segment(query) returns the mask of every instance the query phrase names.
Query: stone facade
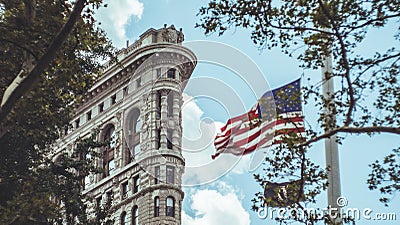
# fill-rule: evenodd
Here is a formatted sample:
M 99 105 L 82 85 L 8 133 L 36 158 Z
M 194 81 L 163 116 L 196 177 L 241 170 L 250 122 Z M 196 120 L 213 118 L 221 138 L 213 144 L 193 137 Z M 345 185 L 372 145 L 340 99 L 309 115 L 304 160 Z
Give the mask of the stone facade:
M 116 224 L 138 224 L 142 225 L 169 224 L 181 224 L 181 207 L 184 194 L 181 188 L 181 181 L 185 163 L 181 150 L 182 134 L 182 126 L 181 109 L 183 102 L 181 95 L 185 85 L 196 65 L 196 57 L 191 51 L 180 44 L 184 38 L 181 28 L 178 32 L 172 24 L 169 28 L 165 25 L 160 30 L 149 29 L 133 44 L 119 51 L 117 55 L 118 63 L 112 62 L 107 64 L 104 73 L 90 91 L 83 104 L 77 106 L 76 115 L 72 122 L 73 130 L 67 132 L 65 136 L 58 142 L 58 149 L 70 149 L 76 138 L 89 136 L 93 129 L 100 128 L 99 140 L 110 140 L 110 145 L 98 150 L 102 155 L 96 162 L 98 166 L 103 168 L 105 172 L 100 174 L 92 174 L 85 179 L 84 193 L 95 198 L 93 202 L 87 202 L 88 215 L 93 215 L 97 207 L 105 202 L 108 198 L 112 197 L 112 217 Z M 55 159 L 60 151 L 54 154 Z

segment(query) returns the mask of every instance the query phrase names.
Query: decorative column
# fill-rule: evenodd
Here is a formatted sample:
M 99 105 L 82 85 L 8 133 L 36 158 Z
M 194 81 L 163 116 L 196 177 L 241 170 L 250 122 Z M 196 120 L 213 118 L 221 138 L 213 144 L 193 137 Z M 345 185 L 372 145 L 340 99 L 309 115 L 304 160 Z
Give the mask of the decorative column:
M 182 98 L 180 93 L 174 92 L 173 107 L 173 120 L 174 124 L 172 137 L 173 149 L 180 152 L 181 146 L 181 123 L 180 118 L 181 102 L 181 98 Z
M 149 99 L 147 103 L 148 104 L 149 112 L 149 127 L 150 131 L 151 149 L 153 150 L 157 148 L 156 144 L 157 140 L 157 131 L 158 127 L 157 126 L 156 121 L 158 118 L 158 113 L 156 100 L 157 98 L 157 91 L 152 91 L 149 96 Z
M 166 149 L 167 147 L 167 124 L 168 120 L 167 115 L 167 90 L 163 89 L 161 92 L 161 149 Z

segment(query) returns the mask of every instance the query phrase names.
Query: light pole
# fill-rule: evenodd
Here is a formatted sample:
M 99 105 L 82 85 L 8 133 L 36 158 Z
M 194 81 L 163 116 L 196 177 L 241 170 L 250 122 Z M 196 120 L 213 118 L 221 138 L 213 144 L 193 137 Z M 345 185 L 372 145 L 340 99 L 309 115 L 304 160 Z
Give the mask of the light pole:
M 326 166 L 330 169 L 328 173 L 328 190 L 327 194 L 328 200 L 328 206 L 332 208 L 336 208 L 339 213 L 339 208 L 337 201 L 341 195 L 340 173 L 339 162 L 339 155 L 338 148 L 337 137 L 338 136 L 334 135 L 329 138 L 325 138 L 325 144 Z M 329 124 L 336 124 L 332 122 L 335 121 L 336 123 L 336 117 L 333 104 L 334 104 L 334 81 L 332 75 L 332 58 L 330 53 L 328 56 L 324 57 L 323 66 L 321 67 L 322 75 L 322 84 L 323 96 L 326 102 L 324 109 L 324 115 L 329 117 L 328 127 L 325 128 L 325 132 L 329 132 Z M 339 217 L 330 219 L 336 224 L 342 224 L 340 215 L 338 212 Z

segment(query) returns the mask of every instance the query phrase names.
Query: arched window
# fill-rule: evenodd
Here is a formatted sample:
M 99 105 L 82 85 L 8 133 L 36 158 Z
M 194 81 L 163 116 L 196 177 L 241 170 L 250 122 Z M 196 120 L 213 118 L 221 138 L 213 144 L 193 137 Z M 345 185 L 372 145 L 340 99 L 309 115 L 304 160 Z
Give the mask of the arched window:
M 139 206 L 135 205 L 132 210 L 132 225 L 139 225 L 139 216 L 138 207 Z
M 109 141 L 109 148 L 114 148 L 116 143 L 116 138 L 115 129 L 113 125 L 109 125 L 106 130 L 104 137 L 104 141 Z
M 158 217 L 159 215 L 159 207 L 160 205 L 159 198 L 158 196 L 154 198 L 154 217 Z
M 114 151 L 115 146 L 116 142 L 116 138 L 115 129 L 113 125 L 108 125 L 110 126 L 107 126 L 104 134 L 103 141 L 109 142 L 108 146 L 105 147 L 103 153 L 103 167 L 105 171 L 105 176 L 108 176 L 112 174 L 115 170 Z
M 140 147 L 140 133 L 142 125 L 142 121 L 140 115 L 140 111 L 136 108 L 134 108 L 128 115 L 128 138 L 127 142 L 129 146 L 129 150 L 127 162 L 128 163 L 133 159 L 135 155 L 139 154 L 141 150 Z
M 125 211 L 123 213 L 122 211 L 120 222 L 121 225 L 128 225 L 129 224 L 127 219 L 127 215 Z
M 175 201 L 173 197 L 170 196 L 166 198 L 166 216 L 174 217 L 175 215 Z

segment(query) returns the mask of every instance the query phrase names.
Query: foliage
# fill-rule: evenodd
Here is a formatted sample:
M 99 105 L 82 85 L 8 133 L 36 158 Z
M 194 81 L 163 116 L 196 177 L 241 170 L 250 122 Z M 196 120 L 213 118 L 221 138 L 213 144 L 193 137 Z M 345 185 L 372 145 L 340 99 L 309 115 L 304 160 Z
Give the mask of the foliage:
M 110 218 L 110 214 L 112 203 L 112 196 L 109 198 L 107 198 L 106 202 L 104 205 L 100 205 L 96 207 L 96 210 L 95 215 L 96 215 L 91 222 L 95 225 L 99 225 L 97 224 L 104 225 L 113 225 L 115 221 L 114 220 Z
M 393 150 L 393 153 L 385 157 L 382 163 L 377 160 L 369 166 L 373 169 L 369 176 L 368 183 L 370 190 L 378 189 L 379 187 L 380 192 L 385 196 L 380 199 L 381 203 L 382 202 L 387 206 L 391 199 L 396 192 L 400 191 L 400 147 Z
M 259 183 L 277 180 L 293 168 L 299 175 L 298 155 L 293 153 L 299 152 L 303 148 L 308 148 L 317 141 L 337 135 L 339 143 L 346 134 L 363 134 L 372 135 L 382 133 L 400 134 L 400 83 L 398 76 L 400 69 L 400 49 L 395 45 L 371 55 L 362 54 L 361 48 L 370 31 L 382 28 L 392 29 L 394 33 L 393 40 L 398 43 L 400 36 L 398 24 L 393 23 L 400 20 L 400 2 L 389 0 L 363 1 L 355 0 L 348 1 L 334 0 L 330 1 L 316 0 L 281 1 L 265 0 L 210 0 L 209 4 L 199 9 L 200 22 L 195 26 L 204 30 L 205 34 L 217 33 L 221 35 L 231 28 L 245 28 L 251 32 L 251 39 L 255 45 L 262 49 L 280 48 L 288 56 L 297 58 L 301 67 L 305 69 L 317 69 L 321 67 L 325 59 L 331 56 L 333 63 L 332 73 L 324 74 L 327 79 L 333 78 L 340 86 L 327 98 L 320 93 L 321 83 L 311 84 L 304 88 L 304 100 L 306 104 L 313 103 L 320 114 L 318 120 L 321 130 L 308 129 L 306 139 L 299 144 L 292 145 L 287 143 L 280 147 L 280 151 L 275 151 L 275 160 L 282 161 L 277 163 L 266 158 L 267 171 L 264 178 L 256 177 Z M 371 189 L 379 188 L 383 194 L 392 194 L 398 190 L 399 182 L 398 168 L 395 159 L 399 155 L 395 153 L 385 158 L 382 165 L 379 161 L 372 164 L 372 173 L 368 182 Z M 324 188 L 324 183 L 312 182 L 305 172 L 302 177 L 305 181 L 305 189 L 310 188 L 317 190 Z M 312 169 L 315 165 L 306 163 L 306 168 L 299 170 L 306 171 Z M 313 173 L 320 176 L 321 181 L 325 178 L 323 174 Z M 255 203 L 262 203 L 263 199 L 256 199 Z M 308 193 L 311 197 L 319 191 Z M 389 186 L 383 186 L 386 182 L 390 182 Z M 310 198 L 305 204 L 314 200 Z
M 81 223 L 85 223 L 83 197 L 80 192 L 82 177 L 90 171 L 96 171 L 89 160 L 78 160 L 74 154 L 63 155 L 56 164 L 46 157 L 52 152 L 53 144 L 68 127 L 74 109 L 72 105 L 81 101 L 93 83 L 101 73 L 101 61 L 106 59 L 114 51 L 103 31 L 97 28 L 93 16 L 94 10 L 101 6 L 101 0 L 89 1 L 84 1 L 85 7 L 81 15 L 74 25 L 71 34 L 60 34 L 60 31 L 68 20 L 73 8 L 71 1 L 31 0 L 18 1 L 10 0 L 0 0 L 0 70 L 3 74 L 0 78 L 0 97 L 4 97 L 5 90 L 17 76 L 26 76 L 48 51 L 49 47 L 57 35 L 66 35 L 66 39 L 62 46 L 55 52 L 55 56 L 48 64 L 29 90 L 25 92 L 21 98 L 14 102 L 14 106 L 5 119 L 1 121 L 1 127 L 7 127 L 7 132 L 0 134 L 0 218 L 1 224 L 46 224 L 57 219 L 63 218 L 58 203 L 51 200 L 57 199 L 63 201 L 67 221 L 69 215 L 78 216 Z M 87 151 L 89 145 L 96 147 L 100 143 L 95 143 L 92 136 L 91 140 L 81 140 L 81 144 L 77 144 L 75 151 Z
M 13 171 L 18 178 L 10 177 L 5 177 L 1 184 L 2 192 L 0 210 L 1 217 L 0 222 L 3 224 L 66 224 L 77 224 L 76 220 L 83 224 L 89 224 L 95 221 L 90 221 L 86 216 L 84 200 L 92 201 L 91 197 L 82 195 L 82 184 L 86 176 L 92 173 L 98 173 L 102 171 L 95 167 L 94 161 L 99 157 L 96 148 L 102 147 L 105 143 L 94 141 L 99 132 L 97 131 L 87 138 L 77 140 L 73 147 L 73 151 L 69 153 L 65 151 L 59 154 L 56 159 L 45 157 L 40 158 L 37 163 L 32 162 L 29 158 L 25 161 L 20 159 L 18 163 L 22 162 L 32 165 L 32 169 L 26 170 L 20 169 Z M 20 151 L 16 155 L 22 156 L 27 153 Z M 107 211 L 101 210 L 102 215 L 107 215 Z M 92 157 L 84 157 L 90 155 Z M 18 162 L 14 159 L 14 163 Z

